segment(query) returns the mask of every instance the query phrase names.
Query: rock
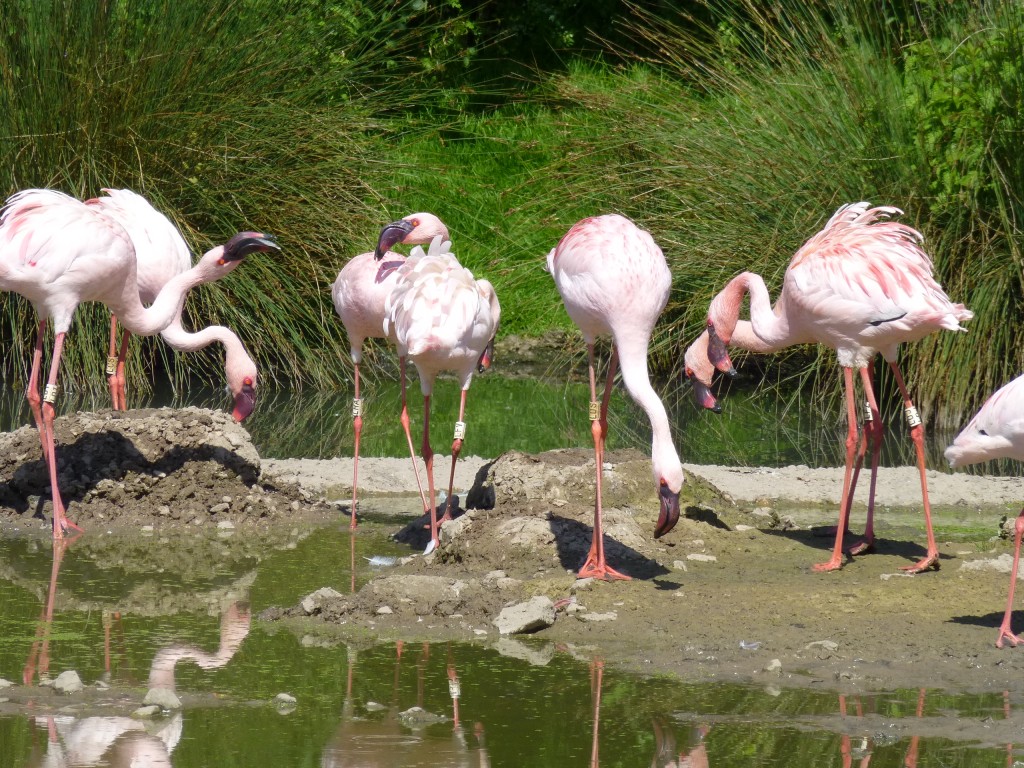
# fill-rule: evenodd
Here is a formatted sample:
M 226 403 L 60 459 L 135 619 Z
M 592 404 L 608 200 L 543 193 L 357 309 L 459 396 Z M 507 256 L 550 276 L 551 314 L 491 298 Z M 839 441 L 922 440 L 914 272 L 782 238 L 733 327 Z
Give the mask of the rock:
M 274 702 L 278 704 L 297 704 L 297 699 L 293 695 L 283 692 L 275 695 Z
M 533 632 L 551 626 L 555 620 L 555 610 L 553 602 L 547 596 L 535 596 L 528 601 L 510 606 L 503 609 L 493 623 L 502 635 L 525 633 Z
M 147 693 L 143 703 L 146 705 L 156 705 L 165 710 L 176 710 L 181 708 L 181 702 L 174 692 L 166 688 L 151 688 Z
M 388 605 L 384 605 L 379 607 L 376 611 L 376 615 L 390 615 L 394 613 L 394 612 Z
M 151 719 L 161 712 L 161 708 L 157 705 L 153 704 L 154 705 L 149 705 L 138 708 L 131 713 L 131 717 L 138 719 Z
M 617 613 L 613 611 L 612 612 L 602 613 L 597 613 L 581 612 L 576 616 L 581 620 L 591 622 L 595 622 L 615 620 L 617 619 Z
M 11 687 L 15 684 L 7 679 L 0 678 L 0 689 Z
M 772 659 L 763 669 L 764 673 L 774 676 L 781 676 L 782 672 L 782 662 L 778 659 Z
M 56 691 L 66 694 L 71 694 L 79 692 L 83 690 L 84 686 L 77 672 L 72 670 L 61 673 L 53 682 L 53 686 Z
M 332 588 L 328 587 L 323 587 L 308 595 L 301 601 L 300 605 L 304 613 L 308 615 L 313 615 L 321 612 L 324 602 L 334 600 L 344 596 Z
M 419 729 L 440 722 L 444 722 L 447 718 L 442 715 L 437 715 L 429 712 L 417 706 L 415 706 L 405 711 L 401 712 L 398 716 L 401 722 L 407 727 L 414 729 Z
M 700 553 L 690 553 L 686 555 L 687 560 L 699 562 L 717 562 L 717 556 Z

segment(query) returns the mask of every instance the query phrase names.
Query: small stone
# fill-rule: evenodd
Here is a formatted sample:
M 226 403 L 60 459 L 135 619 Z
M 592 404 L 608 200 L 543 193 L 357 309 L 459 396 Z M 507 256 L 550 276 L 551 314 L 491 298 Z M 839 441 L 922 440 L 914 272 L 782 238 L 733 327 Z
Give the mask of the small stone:
M 138 708 L 131 713 L 131 717 L 138 719 L 150 719 L 161 713 L 161 708 L 154 704 L 153 705 L 149 705 Z
M 614 612 L 598 613 L 593 613 L 587 612 L 578 614 L 578 618 L 584 621 L 593 622 L 616 620 L 617 618 L 617 613 L 613 611 Z
M 781 676 L 782 672 L 782 664 L 780 660 L 776 658 L 767 663 L 763 669 L 764 673 L 774 676 Z
M 235 529 L 235 525 L 229 520 L 222 520 L 217 523 L 218 529 L 225 530 L 231 530 Z
M 717 562 L 717 556 L 700 553 L 690 553 L 686 555 L 687 560 L 702 562 Z
M 297 704 L 297 699 L 292 695 L 287 693 L 281 692 L 275 696 L 274 701 L 275 703 L 286 704 Z
M 61 673 L 53 682 L 54 689 L 61 693 L 69 694 L 76 693 L 83 690 L 84 686 L 77 672 L 73 670 L 69 670 Z
M 379 607 L 376 611 L 376 615 L 389 615 L 393 614 L 393 609 L 386 605 L 384 605 Z
M 230 504 L 222 502 L 212 506 L 209 509 L 210 514 L 217 514 L 228 511 L 230 508 Z
M 15 684 L 7 679 L 0 678 L 0 689 L 11 687 Z
M 142 704 L 149 705 L 156 705 L 165 710 L 176 710 L 181 708 L 181 702 L 174 692 L 166 688 L 151 688 L 147 693 Z

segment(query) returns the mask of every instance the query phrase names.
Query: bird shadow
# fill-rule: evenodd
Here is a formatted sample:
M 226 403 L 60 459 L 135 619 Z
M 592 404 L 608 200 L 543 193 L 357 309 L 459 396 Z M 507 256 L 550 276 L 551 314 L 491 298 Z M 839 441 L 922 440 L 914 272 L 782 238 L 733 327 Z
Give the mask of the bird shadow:
M 430 513 L 424 513 L 408 523 L 390 537 L 395 541 L 408 545 L 411 549 L 423 550 L 431 540 L 430 523 Z M 451 516 L 453 521 L 465 514 L 466 510 L 460 506 L 460 500 L 457 493 L 450 497 L 451 505 Z M 435 506 L 435 516 L 439 521 L 449 503 L 448 499 Z
M 913 541 L 892 539 L 881 537 L 876 533 L 872 547 L 869 551 L 853 556 L 844 551 L 844 563 L 873 554 L 903 558 L 914 563 L 925 557 L 927 548 Z M 761 529 L 764 535 L 783 537 L 801 543 L 809 548 L 830 552 L 834 546 L 835 528 L 827 526 L 818 526 L 808 529 Z M 939 561 L 955 559 L 951 556 L 939 553 Z M 852 541 L 848 538 L 844 541 Z
M 559 563 L 564 569 L 576 571 L 584 564 L 590 549 L 594 531 L 592 526 L 567 517 L 551 514 L 548 519 L 550 529 L 554 537 L 556 551 Z M 640 579 L 651 579 L 671 573 L 670 569 L 611 536 L 605 533 L 604 538 L 605 555 L 609 566 L 633 578 Z
M 91 493 L 100 489 L 105 482 L 119 483 L 132 473 L 153 478 L 153 485 L 159 478 L 171 476 L 190 463 L 215 462 L 250 487 L 256 484 L 260 475 L 259 467 L 233 451 L 218 445 L 175 446 L 163 452 L 154 460 L 149 460 L 128 436 L 115 429 L 84 433 L 74 441 L 60 444 L 57 451 L 57 468 L 61 495 L 72 516 L 72 505 L 86 502 Z M 49 474 L 46 462 L 41 458 L 24 462 L 15 469 L 9 481 L 0 484 L 0 503 L 23 515 L 30 513 L 33 518 L 45 518 L 44 505 L 47 500 L 52 501 Z M 115 503 L 143 503 L 136 493 L 127 490 L 105 489 L 108 498 Z
M 1002 623 L 1004 612 L 991 612 L 989 613 L 980 615 L 954 616 L 949 619 L 950 623 L 970 626 L 974 626 L 998 629 Z M 1014 611 L 1011 616 L 1011 626 L 1017 628 L 1024 626 L 1024 611 Z

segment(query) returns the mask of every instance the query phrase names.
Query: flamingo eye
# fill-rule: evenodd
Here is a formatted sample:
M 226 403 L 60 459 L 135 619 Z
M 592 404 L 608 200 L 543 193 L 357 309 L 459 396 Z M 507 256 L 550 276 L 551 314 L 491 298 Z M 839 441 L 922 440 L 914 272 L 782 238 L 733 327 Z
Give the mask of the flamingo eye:
M 410 222 L 413 226 L 415 228 L 420 226 L 420 221 L 417 219 L 412 219 Z

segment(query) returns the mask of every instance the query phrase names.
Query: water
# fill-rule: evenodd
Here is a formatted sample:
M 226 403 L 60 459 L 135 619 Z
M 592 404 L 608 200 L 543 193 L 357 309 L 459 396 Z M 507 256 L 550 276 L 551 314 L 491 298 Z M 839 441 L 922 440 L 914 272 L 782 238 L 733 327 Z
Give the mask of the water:
M 89 687 L 104 679 L 118 694 L 93 693 L 98 703 L 89 709 L 52 707 L 0 705 L 0 768 L 43 765 L 242 766 L 252 768 L 323 765 L 609 766 L 666 765 L 686 754 L 692 766 L 847 766 L 1004 766 L 1024 757 L 1005 734 L 1020 733 L 1019 703 L 995 695 L 957 695 L 940 691 L 899 690 L 880 695 L 842 698 L 829 692 L 639 677 L 610 669 L 592 652 L 567 652 L 548 643 L 514 639 L 503 656 L 494 636 L 476 643 L 344 643 L 325 634 L 299 632 L 250 618 L 270 605 L 292 605 L 306 592 L 325 583 L 356 589 L 372 574 L 365 557 L 394 553 L 387 541 L 327 528 L 310 537 L 296 531 L 172 540 L 87 536 L 72 543 L 61 556 L 51 622 L 44 621 L 53 562 L 50 542 L 10 537 L 0 541 L 0 677 L 38 684 L 46 658 L 50 677 L 74 668 Z M 147 722 L 128 718 L 152 681 L 171 681 L 185 705 L 181 713 Z M 431 718 L 414 725 L 403 722 L 400 712 L 421 706 Z M 275 707 L 274 698 L 284 691 L 296 698 L 294 707 Z M 94 737 L 92 752 L 85 754 L 84 735 Z
M 839 466 L 845 461 L 845 412 L 813 403 L 800 403 L 766 390 L 744 391 L 734 387 L 722 400 L 722 415 L 696 408 L 687 385 L 667 381 L 660 385 L 683 462 L 748 466 Z M 593 447 L 588 414 L 589 388 L 584 382 L 506 378 L 490 374 L 475 378 L 467 399 L 465 455 L 492 457 L 510 449 L 533 452 L 569 447 Z M 351 454 L 353 441 L 350 391 L 277 391 L 265 389 L 246 425 L 261 456 L 325 458 Z M 404 456 L 409 450 L 399 422 L 400 390 L 397 380 L 377 380 L 364 384 L 362 456 Z M 650 428 L 646 416 L 621 387 L 615 388 L 609 411 L 609 448 L 634 447 L 646 452 L 650 450 Z M 447 452 L 458 411 L 459 390 L 453 379 L 440 379 L 432 403 L 431 440 L 436 451 Z M 225 392 L 197 389 L 182 393 L 165 392 L 129 397 L 130 407 L 198 405 L 222 410 L 229 406 Z M 913 465 L 917 460 L 899 413 L 883 412 L 888 431 L 883 445 L 882 466 Z M 0 428 L 9 429 L 32 422 L 21 391 L 0 390 Z M 928 468 L 948 471 L 941 453 L 956 435 L 954 430 L 927 433 L 926 450 Z M 68 393 L 59 402 L 61 413 L 109 408 L 109 396 Z M 414 381 L 408 399 L 414 446 L 419 449 L 422 425 L 422 398 Z M 1019 466 L 995 462 L 966 470 L 978 473 L 1017 474 Z

